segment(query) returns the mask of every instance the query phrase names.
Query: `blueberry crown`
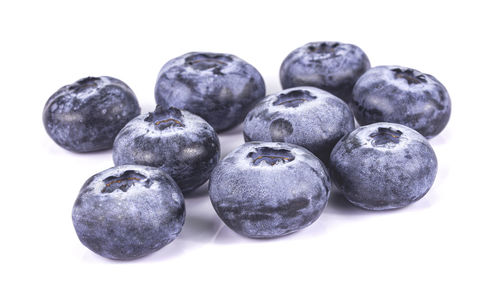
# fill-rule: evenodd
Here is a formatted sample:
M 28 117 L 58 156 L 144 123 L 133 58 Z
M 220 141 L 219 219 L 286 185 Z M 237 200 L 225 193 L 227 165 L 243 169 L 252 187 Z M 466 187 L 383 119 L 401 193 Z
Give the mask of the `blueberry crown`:
M 419 74 L 415 73 L 415 71 L 411 69 L 407 69 L 403 70 L 399 68 L 395 68 L 390 71 L 394 72 L 394 77 L 397 79 L 404 79 L 406 80 L 408 84 L 416 84 L 425 83 L 427 82 L 424 74 Z
M 273 103 L 274 106 L 280 105 L 284 105 L 286 107 L 296 107 L 300 105 L 305 102 L 311 101 L 317 98 L 314 96 L 308 91 L 306 90 L 294 90 L 287 93 L 283 93 L 278 95 L 276 100 Z
M 148 178 L 143 175 L 135 171 L 129 170 L 124 172 L 119 176 L 111 176 L 103 180 L 105 185 L 101 192 L 104 193 L 109 193 L 113 192 L 117 190 L 121 190 L 122 192 L 126 192 L 131 187 L 139 184 L 147 188 L 151 187 L 152 181 Z
M 198 70 L 205 70 L 213 68 L 216 68 L 216 71 L 220 72 L 220 69 L 225 66 L 233 60 L 230 56 L 219 54 L 204 53 L 195 54 L 190 56 L 185 59 L 185 64 L 189 65 L 192 68 Z
M 287 163 L 293 161 L 295 158 L 293 154 L 289 150 L 285 149 L 276 149 L 269 147 L 257 147 L 254 152 L 250 152 L 247 157 L 252 159 L 252 163 L 255 165 L 259 165 L 263 161 L 268 164 L 273 166 L 280 163 Z
M 325 42 L 323 42 L 316 46 L 314 45 L 309 45 L 307 48 L 309 52 L 318 53 L 334 53 L 336 48 L 337 47 L 341 44 L 337 42 L 329 44 L 328 44 Z
M 148 116 L 144 120 L 144 121 L 153 123 L 155 127 L 160 130 L 163 130 L 167 128 L 178 127 L 185 127 L 185 124 L 182 122 L 183 118 L 182 111 L 174 107 L 172 107 L 165 109 L 158 104 L 154 112 L 150 112 Z
M 390 127 L 386 128 L 382 127 L 379 127 L 377 131 L 377 132 L 372 133 L 369 135 L 372 139 L 373 137 L 372 144 L 375 146 L 383 146 L 389 143 L 392 143 L 397 144 L 400 142 L 400 138 L 402 134 L 402 132 L 398 130 L 394 130 Z

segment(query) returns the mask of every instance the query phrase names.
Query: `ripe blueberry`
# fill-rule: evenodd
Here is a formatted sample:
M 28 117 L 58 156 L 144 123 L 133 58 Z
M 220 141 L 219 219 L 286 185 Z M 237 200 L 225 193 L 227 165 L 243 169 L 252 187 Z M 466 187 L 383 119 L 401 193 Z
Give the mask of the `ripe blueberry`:
M 300 86 L 312 86 L 320 88 L 329 92 L 340 98 L 346 102 L 350 101 L 352 97 L 352 89 L 357 80 L 364 72 L 370 68 L 370 63 L 366 55 L 360 48 L 355 45 L 337 42 L 328 42 L 312 42 L 296 49 L 289 54 L 282 63 L 280 71 L 280 78 L 283 89 Z
M 255 103 L 265 95 L 265 86 L 262 77 L 254 67 L 234 55 L 217 53 L 192 52 L 170 60 L 164 65 L 158 76 L 155 89 L 156 103 L 165 107 L 174 107 L 189 111 L 202 117 L 218 132 L 227 130 L 242 122 L 247 113 Z
M 286 142 L 305 147 L 327 164 L 331 150 L 340 138 L 354 129 L 354 116 L 346 103 L 328 92 L 312 87 L 297 87 L 278 92 L 263 99 L 248 113 L 244 123 L 244 135 L 245 141 L 261 141 Z
M 330 159 L 330 174 L 336 186 L 352 204 L 368 210 L 382 210 L 400 208 L 418 200 L 424 196 L 433 184 L 437 171 L 437 161 L 435 153 L 425 137 L 413 130 L 403 125 L 391 123 L 377 123 L 360 127 L 344 137 L 337 144 L 332 151 Z
M 208 180 L 211 172 L 220 158 L 220 146 L 218 136 L 212 127 L 202 118 L 187 111 L 172 107 L 165 109 L 159 105 L 154 112 L 138 116 L 129 122 L 120 132 L 117 136 L 113 148 L 113 157 L 115 165 L 132 164 L 137 164 L 163 168 L 175 181 L 184 193 L 194 190 Z
M 141 257 L 158 250 L 172 241 L 178 236 L 184 223 L 185 215 L 184 199 L 180 190 L 173 180 L 162 170 L 150 167 L 133 165 L 126 165 L 108 169 L 89 178 L 82 187 L 74 205 L 72 215 L 73 223 L 77 234 L 81 242 L 92 251 L 106 258 L 125 260 Z
M 43 122 L 48 135 L 59 145 L 68 150 L 76 152 L 89 152 L 111 148 L 115 137 L 125 124 L 140 113 L 140 108 L 137 100 L 133 92 L 124 82 L 111 77 L 104 76 L 100 77 L 88 77 L 61 88 L 48 99 L 43 111 Z
M 402 124 L 414 129 L 426 137 L 431 138 L 440 133 L 445 127 L 450 117 L 451 109 L 451 102 L 447 90 L 437 79 L 430 75 L 422 73 L 414 69 L 396 66 L 379 66 L 369 70 L 359 78 L 354 88 L 354 96 L 351 102 L 351 107 L 358 122 L 363 125 L 379 122 L 392 122 Z
M 322 162 L 310 152 L 303 148 L 292 144 L 275 142 L 249 142 L 239 147 L 226 156 L 216 167 L 212 173 L 209 185 L 209 195 L 214 208 L 219 216 L 229 228 L 242 235 L 254 238 L 269 238 L 282 236 L 306 227 L 313 223 L 320 216 L 328 201 L 331 186 L 329 176 Z

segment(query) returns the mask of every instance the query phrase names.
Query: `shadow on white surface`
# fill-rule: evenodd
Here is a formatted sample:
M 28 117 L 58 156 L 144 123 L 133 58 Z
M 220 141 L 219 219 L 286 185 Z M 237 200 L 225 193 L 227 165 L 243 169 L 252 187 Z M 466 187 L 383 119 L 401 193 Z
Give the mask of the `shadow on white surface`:
M 439 134 L 435 137 L 429 140 L 430 143 L 432 147 L 444 146 L 446 145 L 447 146 L 451 141 L 451 135 L 452 137 L 451 131 L 445 130 L 444 129 L 443 133 Z
M 226 133 L 222 134 L 219 136 L 221 148 L 221 160 L 228 154 L 235 149 L 241 145 L 245 143 L 243 137 L 242 132 L 236 132 L 232 134 L 230 133 L 233 131 L 229 131 Z M 242 128 L 241 124 L 234 129 L 242 129 Z
M 351 204 L 344 196 L 341 192 L 335 189 L 334 191 L 333 189 L 327 206 L 324 211 L 324 214 L 347 215 L 368 215 L 372 214 L 372 212 L 358 208 Z
M 266 75 L 264 78 L 266 86 L 266 96 L 272 94 L 276 93 L 282 90 L 281 84 L 279 79 L 280 78 L 275 75 L 279 73 L 274 74 L 274 73 L 271 75 Z
M 198 188 L 193 191 L 186 194 L 184 194 L 185 199 L 188 200 L 186 199 L 192 200 L 190 199 L 204 198 L 208 198 L 208 186 L 209 182 L 208 181 L 206 182 Z
M 215 237 L 213 241 L 214 243 L 219 244 L 229 244 L 242 243 L 246 242 L 248 243 L 252 241 L 252 239 L 247 238 L 238 234 L 232 230 L 224 224 L 223 223 L 219 231 Z
M 182 231 L 178 239 L 183 240 L 201 243 L 209 242 L 214 238 L 218 231 L 222 222 L 213 209 L 209 199 L 201 197 L 196 199 L 186 199 L 186 221 Z
M 391 215 L 395 215 L 400 214 L 406 211 L 412 211 L 431 207 L 431 202 L 428 200 L 433 200 L 437 197 L 431 192 L 427 194 L 421 199 L 403 208 L 379 211 L 372 211 L 363 209 L 355 206 L 349 202 L 341 192 L 336 189 L 333 189 L 328 204 L 323 213 L 329 215 L 335 215 L 348 216 L 351 218 L 357 216 L 368 216 Z
M 132 263 L 140 263 L 155 262 L 166 261 L 171 260 L 175 258 L 179 258 L 182 254 L 186 252 L 190 252 L 192 247 L 195 247 L 195 245 L 189 242 L 183 241 L 178 238 L 172 242 L 158 251 L 144 257 L 136 260 L 130 261 Z
M 243 132 L 243 124 L 240 124 L 235 127 L 227 131 L 220 133 L 219 136 L 232 136 L 237 135 L 242 136 Z

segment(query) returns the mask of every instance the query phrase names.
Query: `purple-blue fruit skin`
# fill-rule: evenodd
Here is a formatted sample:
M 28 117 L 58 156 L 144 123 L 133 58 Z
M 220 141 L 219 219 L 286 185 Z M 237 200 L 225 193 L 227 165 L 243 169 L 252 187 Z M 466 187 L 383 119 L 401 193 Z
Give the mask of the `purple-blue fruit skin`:
M 297 145 L 277 142 L 248 142 L 237 148 L 226 156 L 217 166 L 212 173 L 209 185 L 209 194 L 213 206 L 219 216 L 229 228 L 242 235 L 253 238 L 272 238 L 282 236 L 302 229 L 310 225 L 318 219 L 326 205 L 329 197 L 331 186 L 329 175 L 323 163 L 309 151 Z
M 366 71 L 370 68 L 370 63 L 368 58 L 364 52 L 356 45 L 338 42 L 321 41 L 323 42 L 312 42 L 298 48 L 291 52 L 282 63 L 280 70 L 280 76 L 281 84 L 284 89 L 300 86 L 313 86 L 328 91 L 348 103 L 352 98 L 352 89 L 358 78 Z
M 161 169 L 135 165 L 126 165 L 111 168 L 94 175 L 87 180 L 81 189 L 73 207 L 72 216 L 73 224 L 80 241 L 93 252 L 110 259 L 127 260 L 138 258 L 158 250 L 171 242 L 179 235 L 185 220 L 185 208 L 183 195 L 176 183 Z
M 200 117 L 187 111 L 172 107 L 165 109 L 158 105 L 156 110 L 147 114 L 139 115 L 127 124 L 116 137 L 113 148 L 113 158 L 115 165 L 132 164 L 144 165 L 162 168 L 174 179 L 184 193 L 192 191 L 207 181 L 211 172 L 219 160 L 220 156 L 220 146 L 218 136 L 212 127 Z
M 354 87 L 354 96 L 351 102 L 351 107 L 358 122 L 363 125 L 379 122 L 390 122 L 402 124 L 416 130 L 427 138 L 432 138 L 441 132 L 448 123 L 451 113 L 451 103 L 449 95 L 445 87 L 433 76 L 414 69 L 397 66 L 379 66 L 371 69 L 361 76 Z
M 337 188 L 342 192 L 346 199 L 356 206 L 370 210 L 384 210 L 402 208 L 422 198 L 432 186 L 437 173 L 437 158 L 427 139 L 414 130 L 403 125 L 392 123 L 376 123 L 360 127 L 355 130 L 340 140 L 332 151 L 330 159 L 330 175 Z
M 329 93 L 320 89 L 312 87 L 297 87 L 278 92 L 263 99 L 249 112 L 244 122 L 244 135 L 245 141 L 268 141 L 292 143 L 303 147 L 312 152 L 325 163 L 328 163 L 331 150 L 342 137 L 354 129 L 354 117 L 348 105 L 340 99 Z
M 157 104 L 167 107 L 171 106 L 189 111 L 202 117 L 218 132 L 222 132 L 228 130 L 242 122 L 247 113 L 257 101 L 263 98 L 265 94 L 265 85 L 261 75 L 253 66 L 241 59 L 231 54 L 200 52 L 191 52 L 168 61 L 162 68 L 158 76 L 155 88 L 155 96 Z
M 75 152 L 89 152 L 107 149 L 111 149 L 115 137 L 125 124 L 140 113 L 140 108 L 136 97 L 130 88 L 120 80 L 111 77 L 103 76 L 101 77 L 88 77 L 61 88 L 48 99 L 43 111 L 43 123 L 48 134 L 57 144 L 66 149 Z

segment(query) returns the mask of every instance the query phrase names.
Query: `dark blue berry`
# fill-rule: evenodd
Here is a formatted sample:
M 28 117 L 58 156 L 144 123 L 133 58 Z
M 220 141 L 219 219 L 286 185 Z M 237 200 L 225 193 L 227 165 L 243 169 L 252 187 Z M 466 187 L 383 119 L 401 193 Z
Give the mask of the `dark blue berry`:
M 269 238 L 282 236 L 306 227 L 313 223 L 320 216 L 328 201 L 331 186 L 329 176 L 322 162 L 310 152 L 303 148 L 292 144 L 272 142 L 249 142 L 239 147 L 226 156 L 217 166 L 212 173 L 209 188 L 210 199 L 217 213 L 227 226 L 239 234 L 254 238 Z
M 379 122 L 390 122 L 402 124 L 414 129 L 426 137 L 431 138 L 440 133 L 445 127 L 450 117 L 451 111 L 451 102 L 447 90 L 438 80 L 429 74 L 425 74 L 413 69 L 396 66 L 379 66 L 369 70 L 360 77 L 354 88 L 354 96 L 351 102 L 351 107 L 359 123 L 363 125 Z
M 244 137 L 246 141 L 262 141 L 285 142 L 303 146 L 327 164 L 330 153 L 336 143 L 346 134 L 354 129 L 354 116 L 346 103 L 328 92 L 312 87 L 298 87 L 284 90 L 269 96 L 259 102 L 248 114 L 244 122 Z
M 138 116 L 129 122 L 120 132 L 116 138 L 113 149 L 113 157 L 115 165 L 132 164 L 138 164 L 162 168 L 175 180 L 184 193 L 194 190 L 208 180 L 211 172 L 220 158 L 220 146 L 218 136 L 212 127 L 202 118 L 187 111 L 171 107 L 166 109 L 158 106 L 154 112 Z
M 437 172 L 437 161 L 435 153 L 426 139 L 419 133 L 405 126 L 392 123 L 376 123 L 358 128 L 340 140 L 332 151 L 330 161 L 330 174 L 337 187 L 352 204 L 370 210 L 384 210 L 404 207 L 422 198 L 432 186 Z
M 159 73 L 155 89 L 156 103 L 165 107 L 174 107 L 189 111 L 202 117 L 218 132 L 227 130 L 242 122 L 245 116 L 255 103 L 265 95 L 265 84 L 259 72 L 252 66 L 234 55 L 217 53 L 192 52 L 173 59 L 166 63 Z
M 126 165 L 108 169 L 89 178 L 82 187 L 74 205 L 72 215 L 73 223 L 77 234 L 81 242 L 92 251 L 104 257 L 112 259 L 128 260 L 144 256 L 161 248 L 174 240 L 180 232 L 184 223 L 185 213 L 184 198 L 179 188 L 171 178 L 162 170 L 150 167 L 133 165 Z
M 137 100 L 131 89 L 123 82 L 115 78 L 103 76 L 104 77 L 90 77 L 82 79 L 72 84 L 64 86 L 49 98 L 43 110 L 43 120 L 45 128 L 50 137 L 59 145 L 68 150 L 76 152 L 89 152 L 111 148 L 115 137 L 123 126 L 129 121 L 140 113 L 140 108 Z
M 352 99 L 352 89 L 357 80 L 364 72 L 370 68 L 370 63 L 366 55 L 360 48 L 355 45 L 337 42 L 313 42 L 296 49 L 290 53 L 282 63 L 280 71 L 280 78 L 283 89 L 301 86 L 313 86 L 327 91 L 347 102 Z

